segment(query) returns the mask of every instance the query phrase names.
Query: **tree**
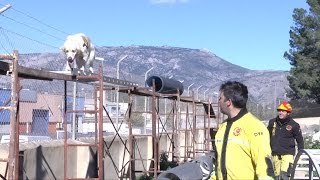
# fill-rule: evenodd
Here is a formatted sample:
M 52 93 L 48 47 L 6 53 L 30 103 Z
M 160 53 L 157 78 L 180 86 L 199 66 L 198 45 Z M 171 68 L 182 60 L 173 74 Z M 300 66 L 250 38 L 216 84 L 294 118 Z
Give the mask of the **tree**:
M 290 115 L 294 118 L 312 117 L 319 117 L 320 115 L 320 104 L 314 103 L 315 102 L 311 102 L 304 100 L 294 100 L 290 101 L 290 105 L 291 104 L 293 108 L 293 113 Z
M 288 96 L 293 99 L 306 99 L 310 101 L 316 102 L 320 104 L 320 0 L 307 0 L 308 5 L 310 6 L 309 11 L 299 8 L 294 9 L 293 16 L 294 24 L 295 26 L 291 27 L 289 34 L 290 34 L 290 41 L 289 39 L 290 46 L 289 53 L 288 51 L 283 54 L 285 58 L 290 61 L 290 65 L 292 65 L 288 79 L 291 90 L 288 91 Z

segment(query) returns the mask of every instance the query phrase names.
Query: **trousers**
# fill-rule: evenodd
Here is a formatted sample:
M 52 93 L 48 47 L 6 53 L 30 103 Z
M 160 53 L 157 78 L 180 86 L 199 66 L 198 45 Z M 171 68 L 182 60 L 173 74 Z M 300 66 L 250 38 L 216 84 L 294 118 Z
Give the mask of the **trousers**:
M 288 172 L 289 164 L 292 164 L 294 160 L 294 156 L 292 155 L 274 155 L 272 156 L 274 165 L 275 176 L 290 176 L 290 173 L 292 172 Z

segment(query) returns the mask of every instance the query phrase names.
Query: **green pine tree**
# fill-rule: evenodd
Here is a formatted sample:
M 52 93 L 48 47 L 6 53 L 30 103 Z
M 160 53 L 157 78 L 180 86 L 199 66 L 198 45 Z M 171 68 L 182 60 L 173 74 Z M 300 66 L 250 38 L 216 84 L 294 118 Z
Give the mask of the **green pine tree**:
M 307 10 L 300 8 L 295 8 L 293 14 L 294 26 L 291 27 L 290 34 L 290 50 L 284 53 L 284 57 L 289 60 L 292 67 L 290 71 L 290 76 L 288 76 L 289 85 L 291 89 L 288 93 L 288 96 L 293 99 L 306 99 L 310 101 L 316 102 L 320 104 L 320 0 L 307 0 L 308 5 L 311 7 Z

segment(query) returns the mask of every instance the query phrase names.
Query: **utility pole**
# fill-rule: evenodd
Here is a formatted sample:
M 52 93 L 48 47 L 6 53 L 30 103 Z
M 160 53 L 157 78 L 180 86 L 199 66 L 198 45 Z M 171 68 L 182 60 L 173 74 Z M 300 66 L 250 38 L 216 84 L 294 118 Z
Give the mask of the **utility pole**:
M 117 86 L 116 99 L 116 126 L 118 132 L 119 116 L 119 86 Z M 120 62 L 124 60 L 126 58 L 127 58 L 128 55 L 126 55 L 122 57 L 117 63 L 117 79 L 121 78 L 119 77 L 120 75 Z
M 145 95 L 145 100 L 144 104 L 145 102 L 144 106 L 145 110 L 144 108 L 145 112 L 144 121 L 144 134 L 146 134 L 146 129 L 147 121 L 147 117 L 146 117 L 148 113 L 147 112 L 147 98 Z M 155 67 L 152 67 L 146 71 L 145 74 L 145 78 L 144 76 L 146 82 L 147 78 L 148 73 Z
M 189 91 L 191 86 L 193 86 L 195 84 L 193 83 L 189 85 L 188 88 L 188 96 L 190 96 L 190 91 Z
M 278 99 L 277 92 L 278 86 L 277 88 L 278 84 L 277 85 L 278 82 L 281 83 L 284 81 L 280 79 L 282 78 L 279 79 L 281 80 L 272 80 L 273 83 L 274 81 L 274 112 L 276 117 L 277 115 L 277 105 L 279 104 Z
M 211 89 L 207 88 L 209 89 L 205 90 L 203 94 L 204 100 L 206 100 L 206 92 Z
M 197 100 L 201 100 L 199 98 L 199 89 L 204 85 L 200 85 L 197 89 L 196 91 L 197 93 Z

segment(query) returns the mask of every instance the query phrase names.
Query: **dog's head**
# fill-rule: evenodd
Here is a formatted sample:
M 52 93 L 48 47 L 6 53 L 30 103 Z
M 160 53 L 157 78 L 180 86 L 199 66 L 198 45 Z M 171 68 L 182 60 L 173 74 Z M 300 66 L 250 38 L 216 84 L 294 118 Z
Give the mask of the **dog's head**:
M 88 53 L 88 49 L 90 46 L 90 40 L 83 34 L 81 33 L 77 33 L 79 34 L 69 35 L 67 38 L 63 46 L 60 48 L 64 55 L 65 53 L 66 57 L 66 58 L 69 64 L 70 65 L 72 65 L 77 59 L 77 61 L 80 60 L 80 61 L 84 58 L 84 54 Z
M 68 43 L 66 42 L 62 48 L 61 46 L 61 50 L 66 56 L 68 63 L 72 64 L 75 60 L 77 55 L 79 55 L 80 51 L 76 44 L 72 43 Z

